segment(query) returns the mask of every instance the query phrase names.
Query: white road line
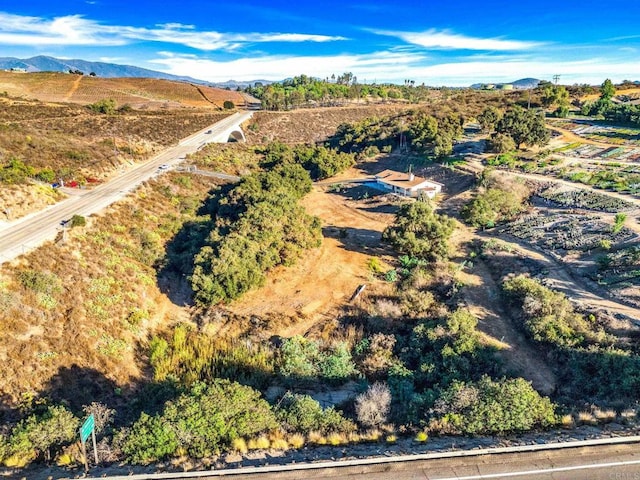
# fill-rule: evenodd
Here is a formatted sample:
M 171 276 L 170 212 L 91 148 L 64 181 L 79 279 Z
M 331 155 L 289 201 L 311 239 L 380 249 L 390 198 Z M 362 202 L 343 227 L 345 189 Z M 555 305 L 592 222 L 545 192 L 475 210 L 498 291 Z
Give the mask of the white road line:
M 600 468 L 607 468 L 640 464 L 640 460 L 635 460 L 631 461 L 626 461 L 584 465 L 564 467 L 553 467 L 545 469 L 539 469 L 515 472 L 499 473 L 464 476 L 430 478 L 430 480 L 480 480 L 485 479 L 508 478 L 522 476 L 526 476 L 546 474 L 561 472 L 595 469 Z

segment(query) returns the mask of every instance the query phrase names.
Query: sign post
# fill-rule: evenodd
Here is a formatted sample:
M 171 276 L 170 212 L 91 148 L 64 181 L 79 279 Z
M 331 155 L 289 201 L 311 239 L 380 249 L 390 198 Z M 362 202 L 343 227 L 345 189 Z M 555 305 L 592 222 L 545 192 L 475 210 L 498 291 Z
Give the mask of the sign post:
M 96 441 L 95 432 L 95 419 L 92 413 L 85 421 L 81 427 L 79 431 L 81 440 L 84 459 L 85 466 L 85 470 L 88 471 L 88 466 L 86 446 L 86 441 L 91 434 L 94 450 L 95 463 L 98 464 L 98 458 Z

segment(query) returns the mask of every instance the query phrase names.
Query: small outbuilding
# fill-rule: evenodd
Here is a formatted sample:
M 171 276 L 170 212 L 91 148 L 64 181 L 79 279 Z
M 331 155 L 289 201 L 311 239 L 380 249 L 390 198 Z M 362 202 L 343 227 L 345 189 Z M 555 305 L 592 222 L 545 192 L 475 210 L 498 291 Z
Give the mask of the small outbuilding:
M 376 184 L 384 189 L 398 194 L 403 196 L 416 197 L 424 195 L 429 198 L 433 198 L 442 191 L 442 184 L 428 180 L 424 178 L 416 176 L 412 173 L 404 173 L 391 170 L 385 170 L 375 175 Z

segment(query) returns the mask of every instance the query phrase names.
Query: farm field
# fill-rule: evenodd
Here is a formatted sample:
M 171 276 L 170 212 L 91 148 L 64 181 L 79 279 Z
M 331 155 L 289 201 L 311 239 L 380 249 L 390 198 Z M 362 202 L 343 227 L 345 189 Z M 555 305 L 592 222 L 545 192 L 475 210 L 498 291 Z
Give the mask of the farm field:
M 126 104 L 138 109 L 149 109 L 187 107 L 212 108 L 222 110 L 224 101 L 229 100 L 238 105 L 244 105 L 244 97 L 237 92 L 230 91 L 187 83 L 156 79 L 134 78 L 104 78 L 48 72 L 23 74 L 1 71 L 0 76 L 0 92 L 6 92 L 9 96 L 55 103 L 64 102 L 82 104 L 90 104 L 106 98 L 113 98 L 119 107 Z

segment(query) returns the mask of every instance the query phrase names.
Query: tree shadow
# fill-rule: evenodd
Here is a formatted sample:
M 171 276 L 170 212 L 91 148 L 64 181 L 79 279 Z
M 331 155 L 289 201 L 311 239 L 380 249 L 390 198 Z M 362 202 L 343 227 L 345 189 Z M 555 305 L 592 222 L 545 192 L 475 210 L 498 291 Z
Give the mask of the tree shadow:
M 160 289 L 176 306 L 193 306 L 192 291 L 187 278 L 193 273 L 195 256 L 206 245 L 210 233 L 213 228 L 213 219 L 218 212 L 224 210 L 225 206 L 222 201 L 233 188 L 235 184 L 227 184 L 209 191 L 208 196 L 196 213 L 198 217 L 196 220 L 185 222 L 172 238 L 168 241 L 165 247 L 165 254 L 156 267 L 157 275 L 157 282 Z

